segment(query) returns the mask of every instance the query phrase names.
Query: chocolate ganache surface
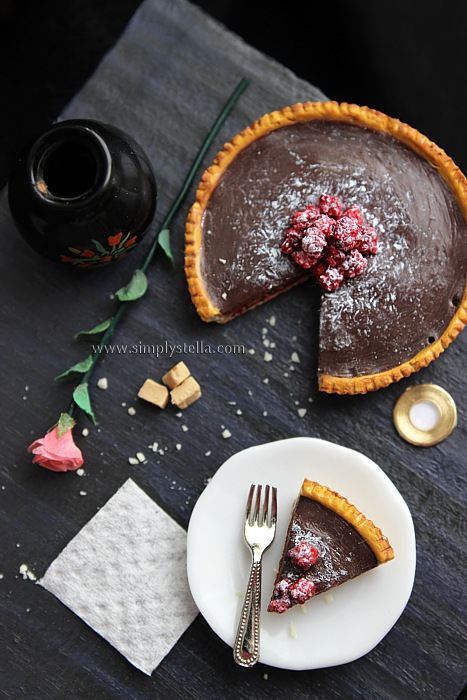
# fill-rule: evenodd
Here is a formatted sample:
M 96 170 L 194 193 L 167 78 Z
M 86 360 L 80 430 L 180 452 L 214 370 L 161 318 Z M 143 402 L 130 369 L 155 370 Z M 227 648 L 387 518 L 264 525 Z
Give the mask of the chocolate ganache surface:
M 287 578 L 293 582 L 304 576 L 316 585 L 316 595 L 357 576 L 377 566 L 376 556 L 371 548 L 358 532 L 342 517 L 325 506 L 305 496 L 299 496 L 293 511 L 285 543 L 284 551 L 276 581 Z M 300 542 L 307 542 L 317 549 L 316 561 L 306 573 L 293 566 L 286 552 Z
M 202 222 L 201 269 L 206 290 L 215 305 L 227 316 L 241 313 L 308 277 L 308 273 L 281 252 L 280 245 L 294 213 L 308 204 L 317 204 L 322 192 L 337 196 L 345 208 L 360 206 L 366 225 L 376 228 L 379 238 L 378 253 L 368 259 L 368 266 L 361 276 L 345 282 L 337 291 L 322 293 L 316 285 L 310 285 L 310 293 L 321 294 L 319 372 L 344 377 L 380 372 L 408 360 L 435 341 L 448 325 L 464 294 L 467 266 L 467 225 L 462 212 L 451 190 L 430 163 L 392 136 L 365 127 L 333 121 L 313 120 L 282 127 L 259 138 L 238 154 L 223 174 L 208 203 Z

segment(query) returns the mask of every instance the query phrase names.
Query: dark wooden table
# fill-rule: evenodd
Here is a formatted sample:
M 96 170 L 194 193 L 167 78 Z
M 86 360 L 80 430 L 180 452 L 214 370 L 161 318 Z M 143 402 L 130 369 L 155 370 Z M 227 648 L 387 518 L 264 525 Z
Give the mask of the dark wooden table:
M 204 398 L 185 412 L 186 433 L 171 408 L 159 414 L 134 398 L 146 376 L 160 376 L 173 364 L 168 356 L 121 354 L 105 356 L 94 377 L 92 399 L 100 424 L 85 438 L 76 433 L 86 461 L 86 476 L 53 474 L 32 465 L 25 447 L 46 431 L 68 405 L 72 383 L 53 383 L 53 376 L 84 356 L 86 346 L 72 340 L 75 332 L 109 317 L 115 305 L 110 295 L 126 282 L 149 246 L 149 240 L 123 262 L 97 275 L 72 275 L 37 256 L 16 234 L 3 191 L 0 204 L 2 307 L 2 457 L 1 480 L 2 522 L 1 639 L 3 673 L 0 692 L 6 698 L 278 698 L 458 698 L 466 682 L 465 550 L 466 332 L 461 335 L 442 357 L 423 372 L 385 390 L 362 397 L 319 396 L 315 382 L 317 322 L 316 302 L 310 286 L 304 285 L 225 326 L 205 326 L 198 318 L 189 299 L 182 267 L 184 221 L 194 194 L 194 185 L 172 228 L 175 271 L 159 259 L 150 270 L 150 292 L 127 314 L 114 340 L 122 344 L 192 343 L 243 344 L 256 354 L 212 356 L 192 353 L 183 357 L 203 386 Z M 290 672 L 262 666 L 244 671 L 233 664 L 230 650 L 199 616 L 150 678 L 146 677 L 51 595 L 18 573 L 24 562 L 39 578 L 63 548 L 129 476 L 184 527 L 206 482 L 227 458 L 244 447 L 293 436 L 316 436 L 360 451 L 378 463 L 405 497 L 414 518 L 417 540 L 417 570 L 414 591 L 404 614 L 382 642 L 364 658 L 343 666 L 307 672 Z M 183 0 L 146 0 L 115 47 L 62 117 L 89 117 L 111 122 L 133 134 L 148 152 L 157 176 L 160 195 L 153 231 L 159 226 L 216 114 L 239 79 L 245 75 L 252 81 L 205 160 L 207 166 L 221 144 L 263 113 L 295 102 L 324 98 L 321 92 L 240 41 Z M 411 446 L 396 435 L 392 421 L 393 404 L 406 387 L 421 382 L 433 382 L 449 390 L 457 404 L 460 422 L 451 437 L 437 446 L 423 449 Z M 273 362 L 263 364 L 262 330 L 271 314 L 278 320 L 268 335 L 276 344 Z M 288 379 L 283 378 L 293 350 L 303 359 Z M 142 449 L 149 458 L 147 463 L 131 466 L 127 459 Z M 146 446 L 155 441 L 168 448 L 164 456 L 149 454 Z M 108 377 L 109 390 L 99 392 L 94 383 L 102 376 Z M 295 402 L 307 403 L 307 417 L 298 419 Z M 122 403 L 137 405 L 137 414 L 130 417 Z M 221 425 L 228 425 L 233 437 L 223 440 Z M 237 416 L 231 400 L 242 402 L 243 414 Z

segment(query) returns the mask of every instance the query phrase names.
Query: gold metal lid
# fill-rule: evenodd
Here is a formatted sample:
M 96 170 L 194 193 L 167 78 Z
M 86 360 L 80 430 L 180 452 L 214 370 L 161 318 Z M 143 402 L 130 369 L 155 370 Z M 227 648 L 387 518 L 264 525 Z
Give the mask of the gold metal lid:
M 457 412 L 455 403 L 449 393 L 439 386 L 432 384 L 420 384 L 409 388 L 400 396 L 394 407 L 393 418 L 396 429 L 403 438 L 412 444 L 419 446 L 432 446 L 442 441 L 451 434 L 457 423 Z

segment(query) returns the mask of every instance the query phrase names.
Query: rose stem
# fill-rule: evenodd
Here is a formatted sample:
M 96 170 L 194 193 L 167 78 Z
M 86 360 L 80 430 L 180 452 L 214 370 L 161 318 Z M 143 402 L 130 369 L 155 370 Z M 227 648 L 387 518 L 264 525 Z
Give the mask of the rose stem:
M 145 273 L 157 251 L 160 233 L 169 227 L 174 217 L 177 213 L 203 159 L 225 120 L 233 109 L 236 103 L 249 84 L 249 79 L 243 78 L 232 93 L 219 114 L 200 148 L 196 157 L 177 195 L 154 238 L 153 242 L 139 269 Z M 120 301 L 116 311 L 98 346 L 98 350 L 94 353 L 91 366 L 81 378 L 80 384 L 87 382 L 91 376 L 105 346 L 111 338 L 127 307 L 132 302 Z M 73 418 L 76 406 L 72 399 L 67 413 Z

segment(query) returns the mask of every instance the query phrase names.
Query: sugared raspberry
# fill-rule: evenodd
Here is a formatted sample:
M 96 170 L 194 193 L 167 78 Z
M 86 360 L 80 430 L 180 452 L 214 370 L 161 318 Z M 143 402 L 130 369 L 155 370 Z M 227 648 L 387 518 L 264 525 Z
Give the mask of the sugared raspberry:
M 287 553 L 293 565 L 294 566 L 303 570 L 304 571 L 308 570 L 315 562 L 317 557 L 317 550 L 309 542 L 299 542 L 292 548 Z
M 363 256 L 358 250 L 354 249 L 347 255 L 345 261 L 338 267 L 339 271 L 343 274 L 345 278 L 350 279 L 355 277 L 363 272 L 367 265 L 367 260 Z
M 301 241 L 302 237 L 300 233 L 293 228 L 290 228 L 286 233 L 283 240 L 281 247 L 282 252 L 289 254 L 295 250 L 300 249 L 301 245 Z
M 313 227 L 319 230 L 327 237 L 332 237 L 336 224 L 336 220 L 327 215 L 323 214 L 316 218 L 312 225 Z
M 268 608 L 269 613 L 270 612 L 284 613 L 292 604 L 289 594 L 289 589 L 292 582 L 289 578 L 284 578 L 275 584 L 273 592 L 273 598 L 270 602 Z
M 299 230 L 305 230 L 311 226 L 314 221 L 320 214 L 320 210 L 318 207 L 310 205 L 305 208 L 304 210 L 296 212 L 293 217 L 292 222 L 293 227 Z
M 296 263 L 305 269 L 311 268 L 316 262 L 316 258 L 307 254 L 304 250 L 297 250 L 292 253 L 292 257 Z
M 312 267 L 311 271 L 314 277 L 318 278 L 318 277 L 326 272 L 328 268 L 327 264 L 321 260 L 321 261 L 316 264 L 316 265 Z
M 302 240 L 302 249 L 311 256 L 315 256 L 315 264 L 319 260 L 326 245 L 326 235 L 317 228 L 316 227 L 307 228 L 306 234 Z
M 314 583 L 307 579 L 302 577 L 297 581 L 289 586 L 289 594 L 292 599 L 295 603 L 302 604 L 308 600 L 314 595 L 316 591 L 316 587 Z
M 292 603 L 289 597 L 280 598 L 274 599 L 269 602 L 268 609 L 267 607 L 268 612 L 275 612 L 280 614 L 284 612 L 291 607 Z
M 345 261 L 346 255 L 344 251 L 339 249 L 335 246 L 333 244 L 329 244 L 325 249 L 323 253 L 323 258 L 324 262 L 331 267 L 337 267 Z
M 361 210 L 358 206 L 349 207 L 342 215 L 342 205 L 337 197 L 323 193 L 319 199 L 319 207 L 311 205 L 300 211 L 295 212 L 292 222 L 292 227 L 285 233 L 281 246 L 282 252 L 291 256 L 296 263 L 305 269 L 310 269 L 322 288 L 328 291 L 335 291 L 345 278 L 351 278 L 361 273 L 367 264 L 361 254 L 373 254 L 377 252 L 378 242 L 377 232 L 373 228 L 364 226 Z M 349 255 L 351 250 L 359 255 Z
M 338 198 L 327 194 L 322 194 L 319 199 L 319 207 L 321 212 L 328 215 L 333 218 L 338 219 L 341 213 L 342 206 Z
M 361 225 L 353 217 L 341 217 L 335 227 L 332 238 L 336 246 L 337 247 L 345 251 L 349 251 L 356 247 L 358 239 L 361 233 L 362 229 Z
M 359 234 L 356 247 L 361 253 L 366 254 L 376 254 L 378 247 L 378 235 L 375 229 L 371 227 L 364 227 L 360 234 Z
M 274 597 L 279 598 L 277 597 L 282 597 L 288 595 L 288 590 L 292 582 L 289 578 L 284 578 L 275 584 L 273 592 Z
M 349 217 L 355 219 L 362 227 L 363 225 L 363 219 L 361 211 L 359 207 L 355 206 L 353 206 L 347 210 L 343 213 L 342 217 Z
M 340 285 L 344 279 L 344 275 L 340 272 L 338 268 L 333 267 L 329 267 L 321 274 L 316 278 L 321 287 L 327 291 L 335 291 Z

